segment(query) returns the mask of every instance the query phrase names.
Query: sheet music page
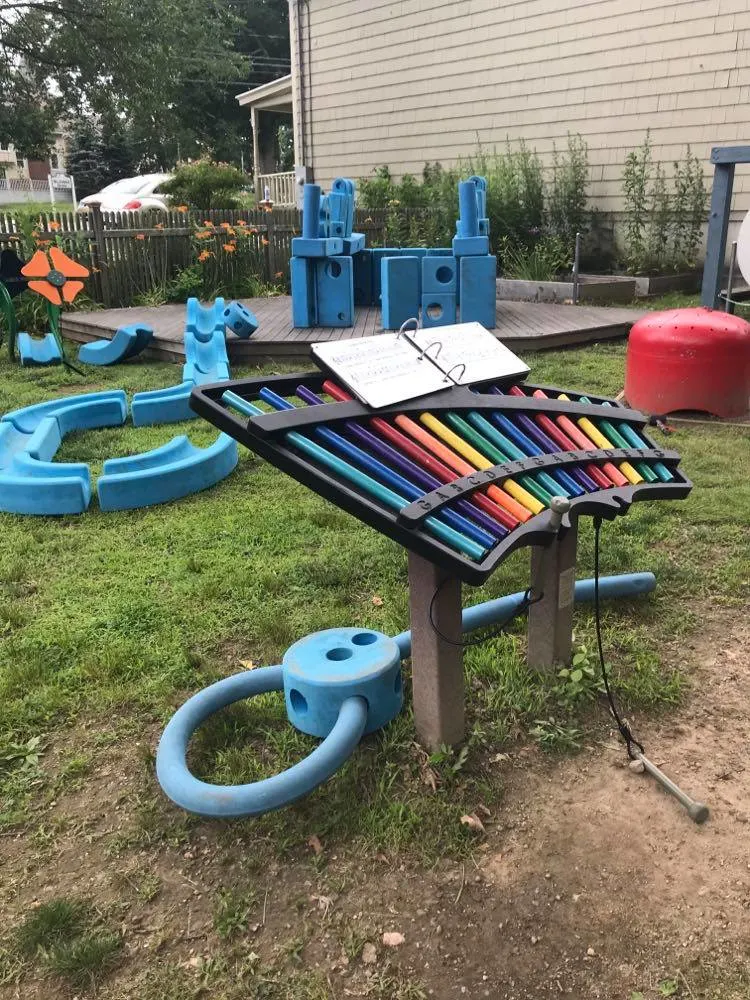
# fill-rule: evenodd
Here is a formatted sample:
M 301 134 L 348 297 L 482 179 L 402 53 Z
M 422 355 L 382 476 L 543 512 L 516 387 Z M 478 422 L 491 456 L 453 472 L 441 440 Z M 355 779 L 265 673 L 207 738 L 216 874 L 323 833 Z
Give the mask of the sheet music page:
M 363 402 L 375 408 L 389 405 L 408 400 L 448 387 L 442 372 L 426 359 L 420 361 L 418 352 L 402 335 L 399 339 L 396 334 L 383 334 L 378 336 L 319 343 L 312 346 L 313 355 L 318 358 Z
M 421 350 L 425 350 L 437 342 L 441 345 L 429 348 L 429 356 L 436 365 L 445 372 L 451 371 L 452 381 L 462 385 L 494 378 L 524 377 L 531 371 L 527 365 L 478 322 L 407 331 L 402 334 Z M 465 365 L 465 370 L 459 366 Z

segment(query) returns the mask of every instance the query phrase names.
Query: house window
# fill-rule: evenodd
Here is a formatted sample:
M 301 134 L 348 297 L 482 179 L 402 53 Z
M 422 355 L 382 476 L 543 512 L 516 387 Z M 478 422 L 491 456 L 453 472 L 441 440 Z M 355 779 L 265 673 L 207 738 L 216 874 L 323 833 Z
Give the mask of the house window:
M 19 154 L 16 154 L 16 164 L 18 168 L 23 169 L 24 167 L 24 157 Z

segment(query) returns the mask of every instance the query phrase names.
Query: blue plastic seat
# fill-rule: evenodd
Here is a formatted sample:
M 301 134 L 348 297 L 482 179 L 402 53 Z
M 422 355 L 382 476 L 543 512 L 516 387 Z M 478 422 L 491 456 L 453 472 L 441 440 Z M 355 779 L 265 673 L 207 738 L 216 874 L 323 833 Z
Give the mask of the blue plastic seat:
M 43 338 L 33 338 L 26 332 L 19 332 L 17 340 L 17 346 L 22 367 L 57 365 L 62 362 L 62 355 L 55 336 L 49 331 Z

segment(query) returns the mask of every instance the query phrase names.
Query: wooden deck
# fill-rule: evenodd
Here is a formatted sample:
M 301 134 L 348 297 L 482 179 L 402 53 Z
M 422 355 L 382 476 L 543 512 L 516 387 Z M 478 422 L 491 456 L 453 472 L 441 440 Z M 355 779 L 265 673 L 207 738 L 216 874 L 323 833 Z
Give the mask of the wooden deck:
M 495 336 L 517 352 L 553 348 L 626 335 L 630 327 L 643 313 L 636 310 L 617 308 L 504 301 L 497 301 Z M 291 299 L 286 296 L 242 300 L 259 319 L 259 329 L 248 341 L 227 333 L 229 359 L 236 363 L 253 363 L 282 358 L 297 360 L 308 359 L 310 345 L 318 342 L 382 334 L 379 308 L 356 308 L 354 327 L 302 329 L 291 326 Z M 147 355 L 158 359 L 180 361 L 184 356 L 183 340 L 185 305 L 170 304 L 157 307 L 128 308 L 68 313 L 62 319 L 62 331 L 68 339 L 83 343 L 112 336 L 120 325 L 143 323 L 153 326 L 155 334 Z

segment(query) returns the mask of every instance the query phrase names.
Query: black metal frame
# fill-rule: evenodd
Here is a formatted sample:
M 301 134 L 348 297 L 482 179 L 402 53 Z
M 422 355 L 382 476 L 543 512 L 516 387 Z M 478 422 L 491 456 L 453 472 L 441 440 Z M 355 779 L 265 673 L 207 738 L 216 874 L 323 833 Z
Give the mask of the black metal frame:
M 601 461 L 661 461 L 669 467 L 675 480 L 614 487 L 571 499 L 571 509 L 562 522 L 564 527 L 570 526 L 570 518 L 588 514 L 610 519 L 627 511 L 632 502 L 644 499 L 679 499 L 688 495 L 692 485 L 678 470 L 679 453 L 660 449 L 644 434 L 645 416 L 604 397 L 587 395 L 589 403 L 576 402 L 577 393 L 565 390 L 571 401 L 480 393 L 483 383 L 457 387 L 394 406 L 374 410 L 356 401 L 317 405 L 245 417 L 222 403 L 222 395 L 229 390 L 251 403 L 259 399 L 260 388 L 267 387 L 283 397 L 295 395 L 300 384 L 319 394 L 328 376 L 316 371 L 295 374 L 227 381 L 193 387 L 190 408 L 233 438 L 323 497 L 394 540 L 470 584 L 481 584 L 507 555 L 523 545 L 548 545 L 558 534 L 551 511 L 546 510 L 516 528 L 489 551 L 481 562 L 473 561 L 424 531 L 422 520 L 463 495 L 522 472 Z M 291 431 L 303 432 L 322 425 L 330 428 L 346 420 L 405 415 L 418 416 L 421 412 L 462 411 L 470 409 L 555 415 L 583 416 L 628 422 L 636 429 L 649 447 L 566 452 L 502 464 L 453 481 L 394 513 L 328 470 L 318 466 L 285 441 L 284 436 Z M 544 387 L 523 383 L 530 391 Z M 551 395 L 564 390 L 549 388 Z

